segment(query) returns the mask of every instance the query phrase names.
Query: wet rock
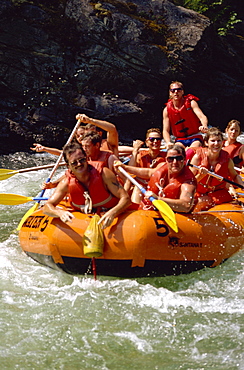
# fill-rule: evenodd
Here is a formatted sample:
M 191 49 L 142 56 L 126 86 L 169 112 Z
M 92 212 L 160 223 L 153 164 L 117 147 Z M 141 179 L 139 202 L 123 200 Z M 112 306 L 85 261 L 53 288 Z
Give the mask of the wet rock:
M 116 124 L 122 141 L 144 136 L 146 130 L 150 127 L 161 127 L 161 110 L 168 97 L 168 86 L 171 81 L 177 79 L 184 82 L 186 93 L 192 93 L 200 98 L 200 105 L 209 118 L 211 124 L 224 128 L 229 119 L 235 118 L 241 120 L 244 89 L 242 74 L 243 68 L 243 38 L 233 34 L 220 38 L 210 23 L 209 19 L 195 12 L 176 6 L 168 0 L 137 0 L 132 2 L 113 0 L 92 2 L 85 0 L 51 1 L 14 1 L 2 0 L 0 12 L 0 72 L 2 77 L 0 81 L 1 133 L 1 151 L 27 150 L 33 141 L 41 141 L 47 145 L 62 147 L 75 123 L 75 115 L 81 111 L 93 117 L 109 120 Z

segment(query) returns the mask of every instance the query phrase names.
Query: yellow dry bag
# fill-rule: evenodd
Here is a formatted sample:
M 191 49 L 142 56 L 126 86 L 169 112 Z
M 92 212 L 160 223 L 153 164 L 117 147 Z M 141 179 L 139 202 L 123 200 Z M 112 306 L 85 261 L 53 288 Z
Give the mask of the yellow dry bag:
M 102 229 L 100 223 L 98 226 L 98 222 L 100 219 L 99 215 L 95 214 L 92 218 L 89 225 L 88 226 L 84 233 L 83 238 L 83 249 L 84 255 L 90 257 L 90 258 L 94 257 L 98 257 L 102 256 L 103 252 L 104 242 L 104 237 Z

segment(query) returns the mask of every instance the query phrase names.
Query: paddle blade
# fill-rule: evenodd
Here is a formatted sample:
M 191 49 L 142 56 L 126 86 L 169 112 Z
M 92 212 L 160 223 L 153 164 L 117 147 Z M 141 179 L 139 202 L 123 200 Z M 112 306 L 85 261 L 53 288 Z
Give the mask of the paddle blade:
M 3 180 L 7 179 L 12 176 L 16 174 L 17 172 L 18 174 L 18 171 L 6 169 L 0 169 L 0 181 Z
M 30 215 L 38 209 L 39 203 L 35 203 L 25 214 L 22 218 L 18 225 L 17 230 L 18 231 L 19 231 L 24 223 Z
M 9 194 L 3 193 L 1 194 L 0 195 L 0 204 L 7 205 L 16 205 L 26 203 L 33 200 L 33 198 L 20 195 L 13 194 Z
M 178 228 L 175 215 L 173 211 L 169 205 L 163 201 L 161 200 L 156 200 L 156 199 L 152 201 L 153 205 L 158 209 L 165 221 L 176 233 L 178 232 Z

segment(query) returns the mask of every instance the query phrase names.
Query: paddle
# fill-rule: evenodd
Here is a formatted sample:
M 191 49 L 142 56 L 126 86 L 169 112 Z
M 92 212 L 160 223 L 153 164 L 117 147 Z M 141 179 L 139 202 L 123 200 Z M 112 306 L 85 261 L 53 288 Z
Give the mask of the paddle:
M 20 230 L 23 224 L 28 217 L 35 211 L 36 211 L 40 202 L 39 200 L 38 202 L 28 210 L 21 220 L 17 228 L 17 230 Z M 49 183 L 51 180 L 60 163 L 63 156 L 63 151 L 58 158 L 58 159 L 50 174 L 48 180 L 47 178 L 46 183 Z M 76 131 L 78 128 L 80 124 L 80 121 L 78 120 L 66 143 L 66 145 L 70 143 L 72 140 L 74 136 Z M 43 189 L 40 194 L 40 197 L 43 197 L 44 194 L 46 189 Z
M 20 195 L 12 194 L 1 193 L 0 196 L 0 204 L 7 205 L 16 205 L 26 203 L 30 201 L 37 201 L 39 202 L 43 200 L 47 200 L 49 198 L 37 197 L 33 198 Z
M 226 178 L 219 175 L 213 172 L 209 171 L 207 171 L 207 175 L 208 173 L 209 175 L 214 177 L 222 181 L 224 181 L 228 183 L 238 187 L 239 188 L 240 188 L 244 189 L 244 186 Z M 193 167 L 199 169 L 200 169 L 200 167 L 196 165 L 190 163 L 189 159 L 186 164 L 191 167 Z
M 39 166 L 22 169 L 18 170 L 4 169 L 0 169 L 0 181 L 3 180 L 7 179 L 12 176 L 18 173 L 23 173 L 27 172 L 34 171 L 51 168 L 55 165 L 53 164 L 49 164 L 47 165 Z M 63 162 L 58 165 L 61 166 L 67 165 Z
M 176 232 L 178 232 L 178 228 L 175 215 L 173 211 L 169 205 L 167 203 L 162 200 L 158 200 L 152 196 L 150 196 L 149 199 L 152 203 L 159 211 L 161 215 L 164 219 L 167 224 Z M 126 171 L 120 166 L 118 166 L 118 170 L 126 177 L 136 186 L 138 187 L 140 191 L 144 194 L 146 193 L 146 189 L 139 183 Z

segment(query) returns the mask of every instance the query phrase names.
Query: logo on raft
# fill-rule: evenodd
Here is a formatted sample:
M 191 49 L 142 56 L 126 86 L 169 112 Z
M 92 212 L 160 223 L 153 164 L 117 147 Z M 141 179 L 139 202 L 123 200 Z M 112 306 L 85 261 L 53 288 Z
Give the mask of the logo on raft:
M 169 240 L 169 247 L 170 249 L 181 248 L 202 248 L 202 243 L 197 243 L 185 242 L 181 242 L 180 243 L 179 238 L 175 237 L 170 237 Z
M 46 216 L 29 216 L 25 222 L 24 221 L 23 227 L 31 228 L 34 229 L 38 229 L 42 222 L 42 228 L 40 228 L 40 231 L 43 232 L 47 226 L 48 222 L 48 217 Z

